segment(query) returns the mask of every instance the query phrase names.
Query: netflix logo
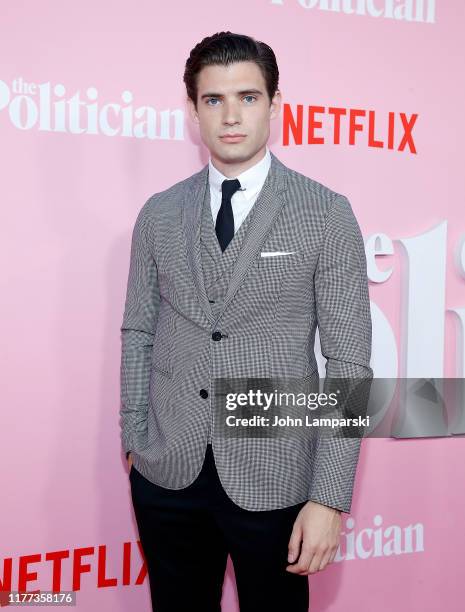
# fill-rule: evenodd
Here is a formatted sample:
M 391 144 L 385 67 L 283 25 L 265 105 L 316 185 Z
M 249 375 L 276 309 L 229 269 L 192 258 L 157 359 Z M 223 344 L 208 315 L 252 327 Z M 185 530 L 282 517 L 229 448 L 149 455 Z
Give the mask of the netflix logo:
M 413 154 L 417 154 L 413 130 L 419 114 L 408 114 L 401 112 L 390 112 L 384 114 L 371 110 L 353 108 L 316 106 L 312 105 L 305 108 L 302 104 L 292 106 L 286 102 L 283 106 L 283 146 L 308 144 L 313 145 L 332 144 L 336 145 L 345 144 L 389 149 Z
M 143 583 L 147 573 L 146 563 L 140 541 L 137 541 L 137 546 L 131 542 L 123 542 L 120 558 L 119 572 L 110 576 L 107 567 L 108 546 L 102 545 L 52 551 L 44 554 L 40 553 L 24 555 L 17 558 L 3 558 L 3 567 L 0 566 L 0 585 L 1 601 L 5 604 L 7 593 L 11 591 L 38 593 L 42 590 L 47 591 L 79 591 L 83 582 L 97 588 L 114 587 L 118 585 L 139 585 Z M 111 566 L 115 568 L 115 559 L 111 557 Z M 112 551 L 113 556 L 119 552 Z

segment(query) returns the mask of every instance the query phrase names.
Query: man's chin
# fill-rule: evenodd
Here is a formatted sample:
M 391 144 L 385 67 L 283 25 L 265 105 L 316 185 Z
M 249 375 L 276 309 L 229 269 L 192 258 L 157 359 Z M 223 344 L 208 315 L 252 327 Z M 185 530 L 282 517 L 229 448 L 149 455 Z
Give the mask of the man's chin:
M 215 156 L 221 160 L 227 162 L 241 162 L 246 161 L 251 158 L 255 154 L 246 147 L 241 146 L 242 143 L 238 143 L 231 145 L 224 145 L 222 146 L 214 152 Z

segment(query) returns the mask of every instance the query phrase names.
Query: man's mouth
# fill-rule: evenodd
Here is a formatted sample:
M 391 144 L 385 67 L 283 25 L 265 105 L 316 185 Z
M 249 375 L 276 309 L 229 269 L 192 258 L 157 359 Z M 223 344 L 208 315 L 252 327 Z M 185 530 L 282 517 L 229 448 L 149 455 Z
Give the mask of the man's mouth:
M 220 137 L 222 141 L 227 142 L 231 142 L 231 143 L 235 142 L 239 142 L 243 140 L 246 136 L 243 134 L 226 134 L 222 136 L 220 136 Z

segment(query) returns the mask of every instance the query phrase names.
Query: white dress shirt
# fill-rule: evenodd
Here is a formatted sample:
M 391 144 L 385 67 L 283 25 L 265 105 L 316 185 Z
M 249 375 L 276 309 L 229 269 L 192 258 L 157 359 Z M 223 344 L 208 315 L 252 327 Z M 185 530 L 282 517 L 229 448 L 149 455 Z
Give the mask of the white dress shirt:
M 242 188 L 234 193 L 231 199 L 234 221 L 234 231 L 236 233 L 242 223 L 247 216 L 256 200 L 267 176 L 271 163 L 271 158 L 269 149 L 267 145 L 264 157 L 254 165 L 236 177 L 226 177 L 213 165 L 210 156 L 209 163 L 209 170 L 210 202 L 214 226 L 221 205 L 222 195 L 221 187 L 223 180 L 237 178 L 240 182 Z

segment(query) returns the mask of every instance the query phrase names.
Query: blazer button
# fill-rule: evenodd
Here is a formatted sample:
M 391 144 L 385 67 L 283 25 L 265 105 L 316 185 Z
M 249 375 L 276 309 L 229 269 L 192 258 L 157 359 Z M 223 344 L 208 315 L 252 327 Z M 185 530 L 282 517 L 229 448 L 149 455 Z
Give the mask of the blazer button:
M 208 396 L 208 391 L 205 389 L 201 389 L 199 393 L 202 398 L 206 399 Z
M 221 332 L 217 331 L 215 331 L 211 336 L 214 341 L 218 341 L 221 340 L 222 336 Z

